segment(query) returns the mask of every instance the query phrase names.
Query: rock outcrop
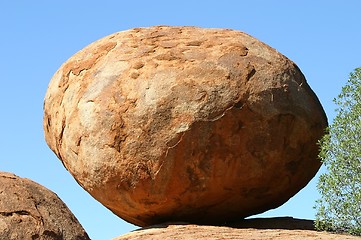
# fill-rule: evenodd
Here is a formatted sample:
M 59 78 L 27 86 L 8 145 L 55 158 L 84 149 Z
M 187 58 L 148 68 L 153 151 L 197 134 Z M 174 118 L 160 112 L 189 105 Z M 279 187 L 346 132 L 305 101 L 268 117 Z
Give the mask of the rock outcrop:
M 326 116 L 315 94 L 310 88 L 298 67 L 291 61 L 271 47 L 242 32 L 224 29 L 206 29 L 191 27 L 160 27 L 140 28 L 116 33 L 92 43 L 66 61 L 54 75 L 49 85 L 44 104 L 44 129 L 47 143 L 82 187 L 101 203 L 123 219 L 137 225 L 146 226 L 167 221 L 183 221 L 195 223 L 219 223 L 236 220 L 280 206 L 307 184 L 320 167 L 316 142 L 320 139 L 327 124 Z
M 88 236 L 78 221 L 63 202 L 59 199 L 57 195 L 44 187 L 28 179 L 20 178 L 10 173 L 0 172 L 0 239 L 13 240 L 17 240 L 21 239 L 28 240 L 40 239 L 55 240 L 89 240 Z
M 237 227 L 217 226 L 207 226 L 187 224 L 163 224 L 134 231 L 119 237 L 112 239 L 115 240 L 195 240 L 237 240 L 241 239 L 264 240 L 316 240 L 360 240 L 360 237 L 322 232 L 318 232 L 312 229 L 312 221 L 289 218 L 273 218 L 269 219 L 253 219 L 249 221 L 247 220 L 239 223 Z

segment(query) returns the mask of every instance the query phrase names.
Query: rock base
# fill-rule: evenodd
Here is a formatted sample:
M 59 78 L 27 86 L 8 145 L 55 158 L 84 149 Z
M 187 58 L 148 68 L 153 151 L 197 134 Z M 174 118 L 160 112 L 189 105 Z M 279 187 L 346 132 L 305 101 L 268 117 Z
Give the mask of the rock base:
M 200 240 L 234 240 L 243 239 L 262 240 L 266 239 L 279 240 L 287 240 L 291 239 L 296 240 L 341 240 L 357 240 L 361 239 L 360 237 L 322 232 L 315 231 L 313 227 L 313 220 L 296 219 L 289 217 L 282 217 L 280 218 L 265 218 L 249 219 L 226 226 L 217 226 L 193 225 L 181 223 L 175 224 L 163 224 L 137 230 L 113 239 L 114 240 L 163 240 L 167 239 L 178 240 L 191 240 L 195 239 Z

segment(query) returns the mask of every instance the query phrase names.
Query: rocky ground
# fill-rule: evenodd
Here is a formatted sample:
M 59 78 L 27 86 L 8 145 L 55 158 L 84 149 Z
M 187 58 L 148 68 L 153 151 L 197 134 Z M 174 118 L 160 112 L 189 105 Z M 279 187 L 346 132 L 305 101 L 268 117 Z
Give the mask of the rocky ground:
M 279 218 L 260 218 L 247 220 L 226 226 L 215 226 L 195 225 L 183 223 L 176 223 L 157 225 L 150 227 L 137 230 L 116 238 L 112 240 L 136 240 L 140 239 L 153 240 L 192 240 L 196 239 L 213 240 L 234 240 L 238 239 L 257 240 L 283 240 L 287 239 L 298 240 L 359 240 L 361 237 L 354 236 L 343 234 L 337 234 L 315 231 L 313 225 L 313 221 L 309 220 L 296 219 L 289 217 L 283 217 Z

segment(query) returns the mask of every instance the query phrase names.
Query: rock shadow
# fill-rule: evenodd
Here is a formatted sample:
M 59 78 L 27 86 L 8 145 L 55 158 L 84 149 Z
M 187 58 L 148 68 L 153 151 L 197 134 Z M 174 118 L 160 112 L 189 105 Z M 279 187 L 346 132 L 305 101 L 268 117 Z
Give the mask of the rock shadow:
M 226 226 L 234 228 L 244 228 L 265 229 L 273 229 L 296 230 L 315 230 L 314 223 L 314 221 L 312 220 L 303 219 L 299 219 L 291 217 L 273 217 L 271 218 L 253 218 L 245 219 L 240 221 L 229 223 L 228 223 L 224 226 Z

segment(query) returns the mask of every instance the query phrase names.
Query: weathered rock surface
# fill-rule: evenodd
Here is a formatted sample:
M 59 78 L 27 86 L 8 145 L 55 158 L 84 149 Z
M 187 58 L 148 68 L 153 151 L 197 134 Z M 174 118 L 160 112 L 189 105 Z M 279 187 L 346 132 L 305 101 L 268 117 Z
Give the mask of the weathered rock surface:
M 78 221 L 63 202 L 59 199 L 57 195 L 44 187 L 28 179 L 18 177 L 13 174 L 4 172 L 0 172 L 0 239 L 13 240 L 17 240 L 21 239 L 28 240 L 40 239 L 49 240 L 85 240 L 90 239 Z
M 46 141 L 80 185 L 99 201 L 120 217 L 134 224 L 144 226 L 169 221 L 184 221 L 196 223 L 216 223 L 236 220 L 280 206 L 307 184 L 320 167 L 317 142 L 327 124 L 326 116 L 316 96 L 295 64 L 271 47 L 242 32 L 222 29 L 206 29 L 191 27 L 160 27 L 134 29 L 113 34 L 91 44 L 76 54 L 63 64 L 53 77 L 46 93 L 44 107 L 44 125 Z
M 134 231 L 119 237 L 112 239 L 115 240 L 196 240 L 237 240 L 241 239 L 264 240 L 320 240 L 360 240 L 361 238 L 355 236 L 314 231 L 312 225 L 314 221 L 289 218 L 274 218 L 272 219 L 258 219 L 246 220 L 243 222 L 239 223 L 237 227 L 215 226 L 206 226 L 186 224 L 162 224 Z

